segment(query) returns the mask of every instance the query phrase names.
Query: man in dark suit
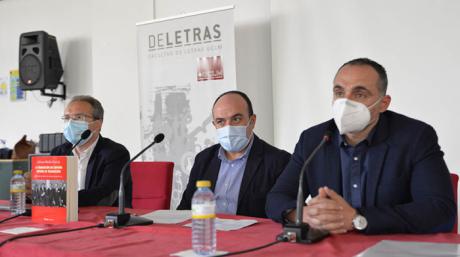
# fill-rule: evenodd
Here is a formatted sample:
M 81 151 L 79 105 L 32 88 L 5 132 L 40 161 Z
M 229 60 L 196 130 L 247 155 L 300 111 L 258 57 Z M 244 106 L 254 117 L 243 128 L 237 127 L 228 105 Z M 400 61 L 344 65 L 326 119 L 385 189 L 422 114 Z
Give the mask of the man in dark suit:
M 229 91 L 219 96 L 213 104 L 213 124 L 216 128 L 219 143 L 204 150 L 197 155 L 191 171 L 188 184 L 177 209 L 190 209 L 192 197 L 196 189 L 196 180 L 210 180 L 212 189 L 216 197 L 216 212 L 259 217 L 266 217 L 265 212 L 266 195 L 271 188 L 289 160 L 290 154 L 274 147 L 265 142 L 253 133 L 256 121 L 256 116 L 253 111 L 251 102 L 247 95 L 239 91 Z
M 317 153 L 308 167 L 303 184 L 305 191 L 305 199 L 309 194 L 312 198 L 304 208 L 302 220 L 314 228 L 326 230 L 332 233 L 343 233 L 354 230 L 369 234 L 392 233 L 427 233 L 451 231 L 456 219 L 456 209 L 450 176 L 437 140 L 437 135 L 433 128 L 427 124 L 387 110 L 391 100 L 390 96 L 386 95 L 387 81 L 386 71 L 381 65 L 367 58 L 359 58 L 344 64 L 338 71 L 334 80 L 333 90 L 334 100 L 333 107 L 334 119 L 305 130 L 301 135 L 291 160 L 269 194 L 267 202 L 267 216 L 279 222 L 291 222 L 295 220 L 295 215 L 297 188 L 300 170 L 304 162 L 329 129 L 331 133 L 330 140 Z
M 76 155 L 78 159 L 78 194 L 79 206 L 102 205 L 112 206 L 118 204 L 118 192 L 120 181 L 121 170 L 123 166 L 130 158 L 129 153 L 124 146 L 100 135 L 103 119 L 104 110 L 100 102 L 96 99 L 90 96 L 78 96 L 73 97 L 65 109 L 63 119 L 65 123 L 64 132 L 64 136 L 68 142 L 56 147 L 51 151 L 51 155 Z M 130 173 L 128 169 L 125 181 L 125 205 L 131 207 L 132 191 L 132 185 Z M 87 139 L 80 141 L 82 132 L 89 129 L 91 133 Z M 73 151 L 71 149 L 77 142 L 78 144 Z

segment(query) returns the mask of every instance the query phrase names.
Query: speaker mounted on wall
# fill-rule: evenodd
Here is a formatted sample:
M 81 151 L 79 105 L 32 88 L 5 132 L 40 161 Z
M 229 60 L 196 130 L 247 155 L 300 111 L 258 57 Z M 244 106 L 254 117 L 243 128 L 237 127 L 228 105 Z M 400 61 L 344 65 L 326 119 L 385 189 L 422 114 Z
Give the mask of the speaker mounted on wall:
M 20 34 L 19 57 L 19 66 L 20 88 L 23 90 L 40 90 L 44 96 L 61 97 L 65 100 L 65 85 L 60 81 L 63 74 L 63 70 L 57 43 L 56 38 L 44 31 L 35 31 Z M 45 89 L 55 90 L 60 83 L 63 87 L 63 95 L 51 94 L 45 92 Z

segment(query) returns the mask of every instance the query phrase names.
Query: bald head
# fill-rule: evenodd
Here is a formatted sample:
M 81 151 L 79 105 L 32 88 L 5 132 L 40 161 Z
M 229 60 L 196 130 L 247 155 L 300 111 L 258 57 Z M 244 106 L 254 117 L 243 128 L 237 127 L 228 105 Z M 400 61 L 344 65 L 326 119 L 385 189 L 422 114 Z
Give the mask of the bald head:
M 214 113 L 214 108 L 217 103 L 225 96 L 232 95 L 236 96 L 238 99 L 238 96 L 245 102 L 247 107 L 248 115 L 251 116 L 254 114 L 252 104 L 248 96 L 244 93 L 240 91 L 235 90 L 233 91 L 228 91 L 220 95 L 215 101 L 213 105 L 213 111 Z
M 221 128 L 229 125 L 234 126 L 248 126 L 248 136 L 251 135 L 253 129 L 255 125 L 256 117 L 253 113 L 252 109 L 252 105 L 248 97 L 243 93 L 239 91 L 230 91 L 223 94 L 217 98 L 213 106 L 212 114 L 213 116 L 213 123 L 216 128 Z

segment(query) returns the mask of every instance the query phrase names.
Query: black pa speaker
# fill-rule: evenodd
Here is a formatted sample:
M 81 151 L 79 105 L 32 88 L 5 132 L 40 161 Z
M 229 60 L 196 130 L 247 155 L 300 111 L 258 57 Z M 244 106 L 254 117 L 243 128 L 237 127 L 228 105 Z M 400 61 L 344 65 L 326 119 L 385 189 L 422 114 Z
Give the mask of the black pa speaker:
M 59 83 L 63 73 L 63 70 L 57 44 L 56 38 L 43 31 L 35 31 L 33 32 L 22 33 L 20 36 L 19 57 L 19 66 L 20 88 L 23 90 L 33 90 L 56 89 Z

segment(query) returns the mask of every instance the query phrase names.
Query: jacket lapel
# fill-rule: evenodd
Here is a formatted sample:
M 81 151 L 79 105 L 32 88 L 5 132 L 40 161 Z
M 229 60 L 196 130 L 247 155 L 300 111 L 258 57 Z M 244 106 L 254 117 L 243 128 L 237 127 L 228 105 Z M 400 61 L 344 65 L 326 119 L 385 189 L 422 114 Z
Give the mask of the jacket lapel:
M 380 120 L 377 126 L 374 137 L 370 146 L 367 153 L 368 159 L 368 171 L 366 187 L 366 206 L 375 206 L 375 202 L 377 191 L 378 182 L 379 182 L 383 168 L 383 164 L 385 159 L 388 148 L 388 145 L 385 140 L 388 137 L 389 131 L 388 121 L 384 112 L 380 116 Z
M 341 180 L 342 182 L 340 159 L 338 141 L 337 135 L 338 131 L 337 132 L 331 136 L 331 142 L 326 143 L 324 146 L 324 150 L 325 154 L 324 159 L 326 169 L 319 172 L 324 172 L 324 184 L 319 186 L 326 186 L 326 185 L 335 191 L 340 194 L 342 193 L 342 185 Z M 313 196 L 317 194 L 317 192 L 313 192 Z
M 215 188 L 217 181 L 218 176 L 220 169 L 221 161 L 218 157 L 219 147 L 217 147 L 217 149 L 214 153 L 213 159 L 212 157 L 210 160 L 210 164 L 208 165 L 207 174 L 206 174 L 202 177 L 207 178 L 211 181 L 211 189 L 214 193 L 215 192 Z
M 263 157 L 263 147 L 261 143 L 259 138 L 254 134 L 254 139 L 248 158 L 244 172 L 239 192 L 238 201 L 238 205 L 242 204 L 242 199 L 247 191 L 252 179 L 256 173 L 257 170 L 262 161 Z
M 91 183 L 93 176 L 97 175 L 92 173 L 98 167 L 94 167 L 97 162 L 98 164 L 99 152 L 102 147 L 102 137 L 103 136 L 99 135 L 99 138 L 93 151 L 90 157 L 87 167 L 85 181 L 85 187 L 86 189 L 90 188 Z

